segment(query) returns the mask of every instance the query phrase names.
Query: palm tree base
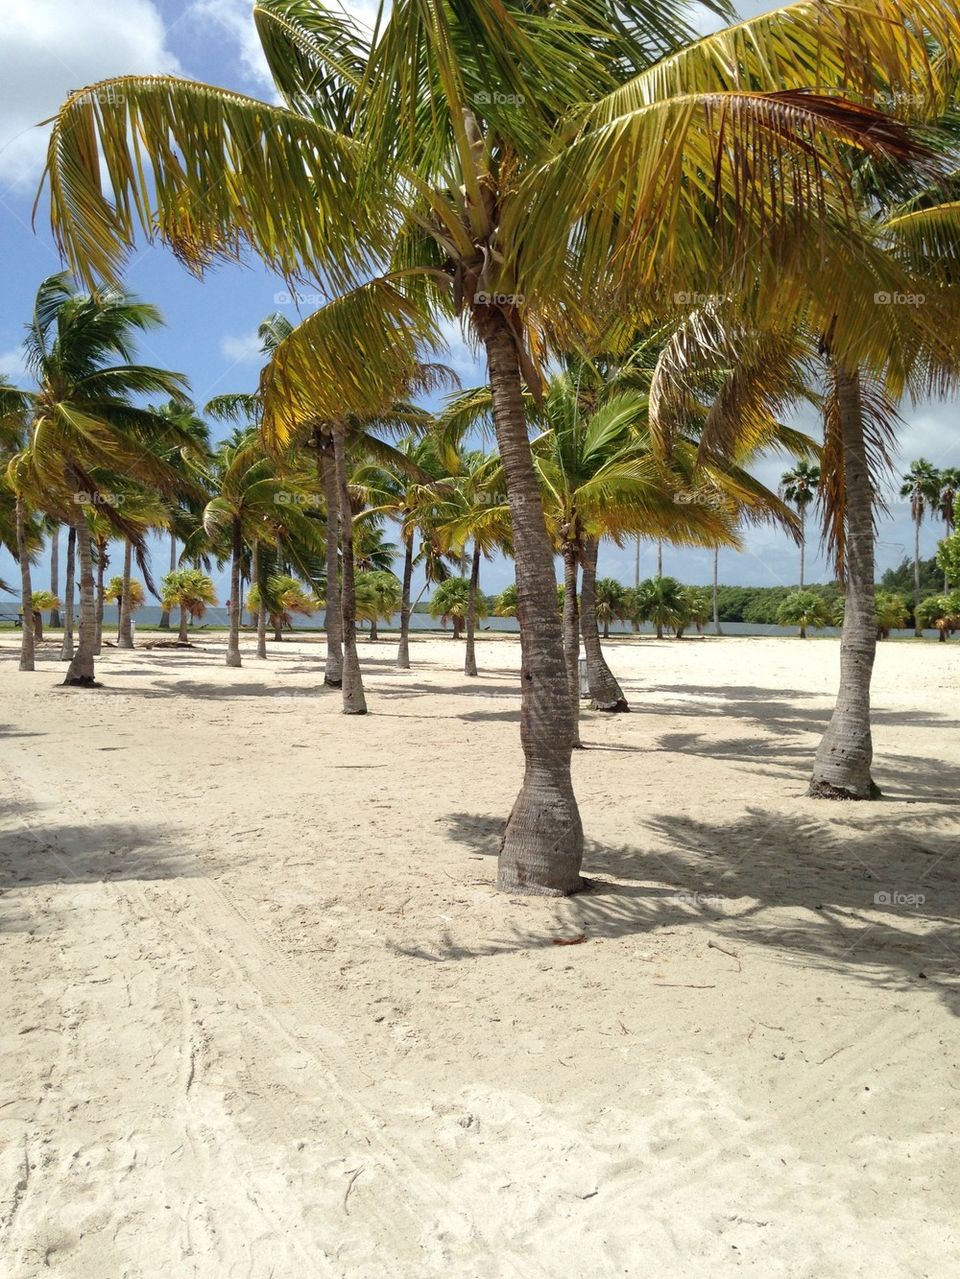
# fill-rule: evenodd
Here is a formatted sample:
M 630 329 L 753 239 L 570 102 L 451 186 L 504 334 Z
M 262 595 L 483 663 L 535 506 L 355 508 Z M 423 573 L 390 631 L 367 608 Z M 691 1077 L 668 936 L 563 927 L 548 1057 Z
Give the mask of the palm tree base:
M 350 708 L 344 707 L 342 713 L 346 715 L 359 716 L 369 714 L 367 709 L 365 706 L 361 708 Z
M 63 686 L 86 688 L 99 688 L 103 687 L 102 683 L 98 681 L 92 676 L 69 676 L 63 682 Z
M 590 702 L 590 708 L 597 711 L 614 714 L 631 712 L 627 700 L 622 698 L 611 703 L 605 702 L 600 702 L 594 699 Z
M 871 780 L 866 794 L 859 794 L 845 788 L 834 785 L 824 780 L 814 778 L 810 784 L 807 793 L 809 797 L 837 801 L 856 801 L 861 802 L 875 800 L 882 797 L 882 791 L 876 783 Z
M 342 679 L 339 679 L 331 677 L 325 677 L 324 682 L 324 686 L 334 689 L 340 689 L 342 686 Z

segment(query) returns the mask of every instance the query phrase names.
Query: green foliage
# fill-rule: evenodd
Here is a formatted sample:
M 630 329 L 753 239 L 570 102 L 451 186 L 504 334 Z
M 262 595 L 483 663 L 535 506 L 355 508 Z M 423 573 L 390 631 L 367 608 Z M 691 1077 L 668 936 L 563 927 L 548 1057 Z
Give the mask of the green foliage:
M 778 612 L 783 602 L 797 590 L 793 587 L 768 587 L 718 586 L 718 611 L 721 622 L 737 622 L 753 624 L 778 625 Z M 803 589 L 823 598 L 831 612 L 842 595 L 838 584 L 832 583 L 827 585 L 810 585 Z
M 951 534 L 939 543 L 935 563 L 946 577 L 947 581 L 953 585 L 960 585 L 960 530 Z
M 355 581 L 356 616 L 360 622 L 390 621 L 400 609 L 402 596 L 402 587 L 398 578 L 391 571 L 374 570 L 357 573 Z
M 429 603 L 428 610 L 431 616 L 440 619 L 444 626 L 450 620 L 459 625 L 466 621 L 470 583 L 467 577 L 452 577 L 439 584 Z M 477 617 L 482 618 L 488 615 L 490 605 L 482 593 L 478 591 L 476 602 Z
M 217 604 L 217 597 L 213 582 L 207 574 L 198 569 L 182 568 L 169 573 L 161 581 L 161 602 L 164 609 L 182 608 L 186 610 L 192 618 L 199 619 L 203 617 L 207 608 Z
M 46 590 L 32 591 L 31 601 L 33 613 L 62 608 L 61 600 L 51 592 Z
M 824 597 L 808 590 L 797 591 L 789 593 L 781 603 L 777 612 L 777 624 L 785 626 L 798 626 L 803 634 L 809 627 L 817 629 L 832 625 L 832 611 Z
M 884 590 L 896 593 L 903 593 L 908 597 L 912 595 L 914 583 L 913 560 L 905 557 L 896 568 L 886 570 L 881 577 L 878 586 Z M 943 583 L 943 565 L 938 566 L 938 557 L 920 560 L 920 581 L 921 599 L 927 595 L 942 593 Z
M 877 591 L 875 598 L 875 613 L 877 625 L 878 638 L 883 639 L 887 638 L 891 630 L 904 628 L 908 625 L 911 614 L 910 608 L 905 599 L 898 595 L 883 591 Z
M 943 636 L 952 634 L 960 629 L 960 590 L 954 590 L 945 595 L 929 596 L 922 601 L 917 612 L 917 621 L 923 629 L 938 629 Z
M 122 600 L 123 590 L 123 577 L 118 575 L 109 579 L 104 589 L 104 600 L 120 605 Z M 129 583 L 130 605 L 131 612 L 139 610 L 145 604 L 145 595 L 143 586 L 138 580 L 131 578 Z

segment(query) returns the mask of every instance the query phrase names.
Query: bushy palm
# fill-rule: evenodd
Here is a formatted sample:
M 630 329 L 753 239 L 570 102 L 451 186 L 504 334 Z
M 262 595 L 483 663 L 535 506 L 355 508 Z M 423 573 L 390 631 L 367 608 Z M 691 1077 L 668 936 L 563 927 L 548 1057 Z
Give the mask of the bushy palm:
M 918 624 L 924 629 L 935 628 L 939 633 L 939 639 L 942 643 L 947 637 L 960 629 L 960 591 L 954 591 L 943 595 L 926 597 L 921 603 L 916 615 Z
M 428 611 L 431 617 L 439 618 L 443 627 L 452 622 L 454 640 L 460 639 L 470 606 L 470 578 L 453 576 L 438 585 L 428 604 Z M 482 618 L 487 616 L 488 605 L 484 596 L 478 595 L 476 601 L 477 617 Z
M 908 499 L 914 524 L 914 612 L 919 606 L 921 597 L 920 584 L 920 533 L 923 520 L 928 510 L 938 510 L 941 501 L 942 481 L 939 471 L 923 457 L 912 462 L 900 488 L 900 496 Z M 922 630 L 917 622 L 914 634 L 919 636 Z
M 179 641 L 187 644 L 187 627 L 189 617 L 197 621 L 205 615 L 207 608 L 217 605 L 217 596 L 212 579 L 200 569 L 192 568 L 174 569 L 161 580 L 161 607 L 169 612 L 174 608 L 179 609 Z
M 379 621 L 390 621 L 400 609 L 402 598 L 402 588 L 400 580 L 390 570 L 359 571 L 356 581 L 356 611 L 358 621 L 370 623 L 370 638 L 372 643 L 378 638 L 377 625 Z
M 665 629 L 681 629 L 689 620 L 688 605 L 685 589 L 677 579 L 671 576 L 662 576 L 644 580 L 636 590 L 636 615 L 638 620 L 653 623 L 658 638 L 662 638 Z
M 909 606 L 902 597 L 894 593 L 877 591 L 875 597 L 875 610 L 878 640 L 888 639 L 891 630 L 902 629 L 909 623 L 910 611 Z
M 808 590 L 798 591 L 787 596 L 782 602 L 777 613 L 777 621 L 780 626 L 798 626 L 800 638 L 806 639 L 808 628 L 819 629 L 833 624 L 832 614 L 829 605 L 821 595 Z
M 264 583 L 253 582 L 247 595 L 247 608 L 250 613 L 258 615 L 262 602 L 277 639 L 281 638 L 282 629 L 291 629 L 294 615 L 309 617 L 318 610 L 320 604 L 315 594 L 294 577 L 287 574 L 279 573 L 267 576 Z

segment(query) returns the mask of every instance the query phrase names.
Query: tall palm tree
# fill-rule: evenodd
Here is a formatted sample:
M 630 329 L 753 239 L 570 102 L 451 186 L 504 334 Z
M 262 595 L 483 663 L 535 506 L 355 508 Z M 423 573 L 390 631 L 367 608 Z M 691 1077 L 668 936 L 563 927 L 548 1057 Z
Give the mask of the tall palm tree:
M 22 391 L 30 416 L 28 438 L 17 463 L 18 475 L 36 492 L 43 492 L 44 510 L 74 526 L 80 559 L 81 587 L 79 642 L 64 681 L 66 685 L 93 686 L 96 625 L 91 537 L 87 513 L 93 508 L 106 518 L 118 534 L 141 544 L 143 534 L 125 517 L 122 504 L 98 487 L 96 472 L 99 467 L 161 492 L 174 492 L 183 481 L 164 460 L 149 452 L 148 439 L 171 427 L 152 410 L 136 408 L 133 397 L 158 392 L 175 398 L 182 395 L 186 384 L 182 375 L 134 362 L 136 336 L 163 323 L 156 308 L 120 293 L 79 294 L 66 274 L 49 277 L 39 287 L 24 346 L 29 368 L 37 387 Z
M 862 103 L 886 88 L 893 95 L 941 93 L 940 65 L 927 46 L 948 47 L 960 36 L 958 0 L 866 0 L 851 11 L 794 6 L 699 41 L 671 7 L 644 0 L 625 5 L 529 5 L 526 0 L 396 0 L 370 40 L 350 18 L 311 0 L 260 0 L 254 18 L 283 107 L 170 77 L 126 78 L 72 95 L 55 119 L 48 167 L 55 235 L 70 261 L 90 277 L 113 279 L 139 225 L 168 242 L 196 269 L 247 244 L 291 279 L 306 274 L 347 292 L 309 319 L 276 350 L 267 387 L 267 418 L 294 424 L 309 410 L 328 423 L 389 399 L 427 324 L 423 308 L 460 313 L 486 352 L 516 550 L 524 672 L 521 733 L 527 769 L 503 838 L 497 882 L 505 890 L 565 894 L 581 888 L 582 828 L 570 776 L 573 724 L 549 539 L 527 439 L 522 383 L 540 393 L 540 361 L 640 287 L 662 298 L 676 288 L 714 292 L 718 282 L 783 313 L 800 303 L 787 278 L 803 278 L 830 252 L 832 272 L 821 284 L 822 307 L 846 313 L 862 309 L 867 281 L 851 267 L 858 250 L 839 214 L 849 206 L 844 151 L 851 143 L 876 158 L 912 162 L 921 152 L 903 128 Z M 103 105 L 112 90 L 123 94 L 125 129 Z M 372 260 L 389 272 L 396 284 L 369 278 Z M 811 92 L 813 78 L 834 87 L 828 99 Z M 101 150 L 109 167 L 110 184 L 101 178 Z
M 820 483 L 820 467 L 800 458 L 781 476 L 780 495 L 796 509 L 800 522 L 799 544 L 800 548 L 800 565 L 799 590 L 804 590 L 806 537 L 806 516 L 807 510 L 814 500 Z
M 911 463 L 900 488 L 900 496 L 909 500 L 914 527 L 914 615 L 919 607 L 921 599 L 920 574 L 920 535 L 922 522 L 929 508 L 937 511 L 940 502 L 942 481 L 939 471 L 923 457 Z M 920 637 L 923 631 L 915 615 L 915 636 Z

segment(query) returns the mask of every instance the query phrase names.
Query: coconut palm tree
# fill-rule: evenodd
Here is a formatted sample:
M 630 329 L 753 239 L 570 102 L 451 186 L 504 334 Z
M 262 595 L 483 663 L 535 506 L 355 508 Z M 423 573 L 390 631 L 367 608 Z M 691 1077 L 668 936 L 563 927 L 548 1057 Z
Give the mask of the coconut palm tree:
M 939 512 L 947 528 L 947 536 L 953 533 L 956 520 L 956 510 L 958 499 L 960 495 L 960 468 L 947 467 L 940 470 L 941 488 L 939 498 Z M 945 571 L 944 578 L 944 593 L 948 592 L 950 585 L 950 580 Z
M 169 442 L 160 437 L 150 440 L 150 447 L 178 470 L 182 469 L 192 480 L 196 480 L 199 468 L 210 458 L 210 428 L 191 403 L 172 399 L 154 409 L 157 416 L 172 421 L 176 429 L 173 441 Z M 189 517 L 198 518 L 203 504 L 192 502 L 184 495 L 170 511 L 170 525 L 169 573 L 173 573 L 178 565 L 177 545 L 179 535 L 192 527 Z M 170 610 L 162 607 L 159 629 L 166 630 L 170 628 Z M 183 515 L 189 518 L 184 522 Z
M 428 611 L 431 617 L 439 618 L 444 627 L 451 622 L 453 629 L 452 638 L 456 641 L 461 638 L 471 606 L 471 582 L 469 578 L 452 576 L 438 585 L 428 604 Z M 488 615 L 488 603 L 482 593 L 478 593 L 473 597 L 475 614 L 480 620 Z
M 645 580 L 637 590 L 638 615 L 640 620 L 651 622 L 656 628 L 657 638 L 663 638 L 664 629 L 680 630 L 689 619 L 688 602 L 681 583 L 670 575 Z
M 274 629 L 274 641 L 282 641 L 282 630 L 292 628 L 294 614 L 309 617 L 318 609 L 319 603 L 315 595 L 294 577 L 286 574 L 272 574 L 267 578 L 263 590 L 257 581 L 252 582 L 247 598 L 247 608 L 250 613 L 258 616 L 261 610 L 261 601 L 267 617 Z
M 806 518 L 807 510 L 814 500 L 820 483 L 820 468 L 800 458 L 781 476 L 780 495 L 796 509 L 800 522 L 799 544 L 800 548 L 800 566 L 799 589 L 804 590 L 806 536 Z
M 96 473 L 99 468 L 159 492 L 174 492 L 183 481 L 165 462 L 150 452 L 147 440 L 171 427 L 151 410 L 134 407 L 133 396 L 158 392 L 177 399 L 187 385 L 181 375 L 134 362 L 135 336 L 162 324 L 154 307 L 117 292 L 81 294 L 64 274 L 49 277 L 39 287 L 25 342 L 26 358 L 37 388 L 22 391 L 30 416 L 27 443 L 16 464 L 17 473 L 33 492 L 43 492 L 44 510 L 74 526 L 81 568 L 80 640 L 63 683 L 89 687 L 95 684 L 96 613 L 90 526 L 86 513 L 93 507 L 122 536 L 142 545 L 142 532 L 124 516 L 123 504 L 97 486 Z
M 662 298 L 679 288 L 710 293 L 721 275 L 727 288 L 783 314 L 800 301 L 786 278 L 808 278 L 828 251 L 832 267 L 819 292 L 822 307 L 847 314 L 862 309 L 866 281 L 853 270 L 850 224 L 828 216 L 849 206 L 845 150 L 851 143 L 878 158 L 912 162 L 921 152 L 903 128 L 862 103 L 881 91 L 930 96 L 942 92 L 941 65 L 927 46 L 950 47 L 960 33 L 957 0 L 869 0 L 850 11 L 795 6 L 699 40 L 673 9 L 645 0 L 623 5 L 530 5 L 524 0 L 397 0 L 369 39 L 348 16 L 307 0 L 260 0 L 254 18 L 283 106 L 170 77 L 124 78 L 73 94 L 55 118 L 48 163 L 54 231 L 69 261 L 91 277 L 114 278 L 139 226 L 169 243 L 196 269 L 247 244 L 292 280 L 305 274 L 348 292 L 310 318 L 277 349 L 267 384 L 266 416 L 281 436 L 309 411 L 328 423 L 388 400 L 426 325 L 423 307 L 461 314 L 488 356 L 498 440 L 512 516 L 525 670 L 522 722 L 526 774 L 502 844 L 497 882 L 505 890 L 565 894 L 581 888 L 582 828 L 570 777 L 573 723 L 552 559 L 526 432 L 522 381 L 540 393 L 539 361 L 641 286 Z M 371 259 L 384 266 L 397 284 L 370 278 Z M 117 128 L 111 101 L 123 96 L 125 128 Z M 828 99 L 811 92 L 811 78 L 833 87 Z
M 799 638 L 807 639 L 807 629 L 827 627 L 833 624 L 831 610 L 822 596 L 809 590 L 797 590 L 788 595 L 782 602 L 777 612 L 777 624 L 784 626 L 797 626 L 799 630 Z
M 370 642 L 376 642 L 378 638 L 378 621 L 391 621 L 400 609 L 402 595 L 401 581 L 390 571 L 376 570 L 358 572 L 356 584 L 357 620 L 370 623 Z
M 603 638 L 608 641 L 610 623 L 614 621 L 626 621 L 627 617 L 624 587 L 618 580 L 608 577 L 598 578 L 595 585 L 596 615 L 603 628 Z
M 33 591 L 30 612 L 33 622 L 36 641 L 41 643 L 44 638 L 43 632 L 42 611 L 47 610 L 53 612 L 60 607 L 60 600 L 52 591 Z M 24 625 L 27 625 L 27 610 L 24 610 Z
M 900 496 L 909 499 L 911 514 L 914 524 L 914 615 L 919 607 L 921 597 L 920 578 L 920 532 L 923 519 L 929 509 L 938 510 L 941 501 L 942 481 L 940 472 L 925 459 L 921 458 L 912 462 L 900 488 Z M 915 621 L 915 634 L 918 638 L 923 633 L 919 623 Z
M 161 580 L 161 606 L 169 612 L 176 607 L 179 611 L 179 644 L 188 644 L 188 619 L 199 620 L 204 616 L 207 608 L 217 604 L 217 596 L 212 579 L 199 569 L 183 568 L 173 570 Z

